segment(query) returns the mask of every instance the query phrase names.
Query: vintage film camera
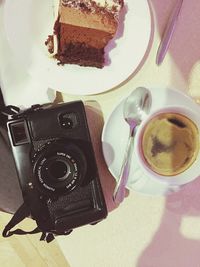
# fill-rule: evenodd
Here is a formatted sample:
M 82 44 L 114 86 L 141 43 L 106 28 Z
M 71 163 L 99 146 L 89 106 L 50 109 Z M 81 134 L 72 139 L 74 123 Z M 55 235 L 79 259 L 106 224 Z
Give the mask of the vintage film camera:
M 30 209 L 31 216 L 37 223 L 39 230 L 44 233 L 63 234 L 67 234 L 73 229 L 80 226 L 88 224 L 95 224 L 107 216 L 107 210 L 98 174 L 98 171 L 90 136 L 85 111 L 84 104 L 80 101 L 77 101 L 53 106 L 44 106 L 36 105 L 29 109 L 11 116 L 7 121 L 8 133 L 24 201 Z

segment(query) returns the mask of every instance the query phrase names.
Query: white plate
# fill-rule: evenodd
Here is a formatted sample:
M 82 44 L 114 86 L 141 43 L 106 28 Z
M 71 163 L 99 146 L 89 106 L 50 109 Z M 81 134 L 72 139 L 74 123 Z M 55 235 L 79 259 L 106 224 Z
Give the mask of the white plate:
M 110 64 L 101 69 L 72 65 L 58 66 L 56 61 L 48 56 L 46 47 L 44 43 L 48 35 L 52 33 L 55 20 L 53 9 L 53 1 L 49 0 L 5 0 L 4 20 L 7 37 L 13 51 L 18 60 L 29 73 L 35 78 L 40 81 L 44 81 L 47 86 L 69 94 L 82 95 L 97 94 L 111 89 L 126 80 L 138 67 L 142 61 L 147 50 L 151 34 L 151 16 L 149 6 L 147 0 L 125 0 L 125 9 L 126 11 L 124 23 L 120 28 L 116 36 L 120 35 L 123 29 L 122 36 L 113 41 L 109 46 L 114 46 L 109 53 Z
M 123 116 L 123 104 L 124 100 L 122 100 L 114 109 L 105 123 L 102 135 L 102 145 L 104 157 L 109 170 L 116 180 L 118 179 L 123 159 L 123 155 L 124 155 L 129 133 L 129 128 L 128 124 L 124 121 Z M 135 190 L 135 191 L 149 195 L 165 195 L 179 189 L 178 187 L 169 187 L 164 183 L 155 180 L 151 178 L 146 176 L 140 168 L 133 154 L 133 158 L 131 167 L 130 172 L 130 176 L 128 180 L 127 188 Z M 152 104 L 151 113 L 161 108 L 169 106 L 175 106 L 178 104 L 194 110 L 196 109 L 199 114 L 200 108 L 191 98 L 184 94 L 179 91 L 170 89 L 158 88 L 151 88 L 152 98 Z

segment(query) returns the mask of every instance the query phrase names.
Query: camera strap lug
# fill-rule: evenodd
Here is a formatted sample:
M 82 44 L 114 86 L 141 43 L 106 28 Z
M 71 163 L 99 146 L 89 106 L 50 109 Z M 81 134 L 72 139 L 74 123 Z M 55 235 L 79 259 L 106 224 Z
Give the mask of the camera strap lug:
M 6 128 L 6 123 L 8 119 L 9 118 L 14 115 L 19 113 L 20 111 L 21 110 L 17 107 L 12 105 L 6 105 L 4 101 L 3 92 L 2 94 L 1 86 L 0 89 L 0 126 L 4 126 L 2 127 Z
M 1 126 L 6 129 L 7 127 L 7 123 L 8 119 L 11 119 L 13 115 L 19 114 L 20 110 L 18 107 L 10 105 L 9 105 L 7 106 L 6 106 L 2 108 L 0 106 L 0 126 Z
M 2 110 L 1 111 L 2 114 L 8 117 L 11 116 L 12 116 L 19 113 L 20 112 L 20 108 L 15 106 L 9 105 L 7 106 Z

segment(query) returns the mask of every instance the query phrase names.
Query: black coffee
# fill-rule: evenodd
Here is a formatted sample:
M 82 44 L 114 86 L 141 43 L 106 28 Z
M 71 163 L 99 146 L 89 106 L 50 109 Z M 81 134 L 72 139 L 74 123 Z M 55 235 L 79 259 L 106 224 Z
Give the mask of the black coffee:
M 159 174 L 167 176 L 173 176 L 178 174 L 188 169 L 195 160 L 199 151 L 199 133 L 195 123 L 185 116 L 178 113 L 163 113 L 158 115 L 148 122 L 148 123 L 144 130 L 142 140 L 142 147 L 143 155 L 147 163 L 152 170 Z

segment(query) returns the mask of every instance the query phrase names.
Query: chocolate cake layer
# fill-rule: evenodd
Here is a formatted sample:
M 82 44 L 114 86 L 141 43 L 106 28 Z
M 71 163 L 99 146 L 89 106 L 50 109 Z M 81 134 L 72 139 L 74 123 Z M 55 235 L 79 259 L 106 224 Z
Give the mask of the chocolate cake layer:
M 108 41 L 112 38 L 111 34 L 99 30 L 76 26 L 59 23 L 56 28 L 57 36 L 59 36 L 58 41 L 59 39 L 58 46 L 58 51 L 55 57 L 59 60 L 60 64 L 67 64 L 65 63 L 77 64 L 83 66 L 94 66 L 99 68 L 103 67 L 104 61 L 104 48 Z
M 100 49 L 106 46 L 109 40 L 112 39 L 112 35 L 110 33 L 102 31 L 103 30 L 98 30 L 90 28 L 81 27 L 67 24 L 60 23 L 59 32 L 59 41 L 58 48 L 61 53 L 67 43 L 82 43 L 87 44 L 88 48 L 90 46 L 94 48 Z
M 102 68 L 104 64 L 104 53 L 103 49 L 99 49 L 91 47 L 89 47 L 86 45 L 82 43 L 70 43 L 66 44 L 62 52 L 57 53 L 55 56 L 61 65 L 66 64 L 74 64 L 82 66 L 93 66 L 98 68 Z

